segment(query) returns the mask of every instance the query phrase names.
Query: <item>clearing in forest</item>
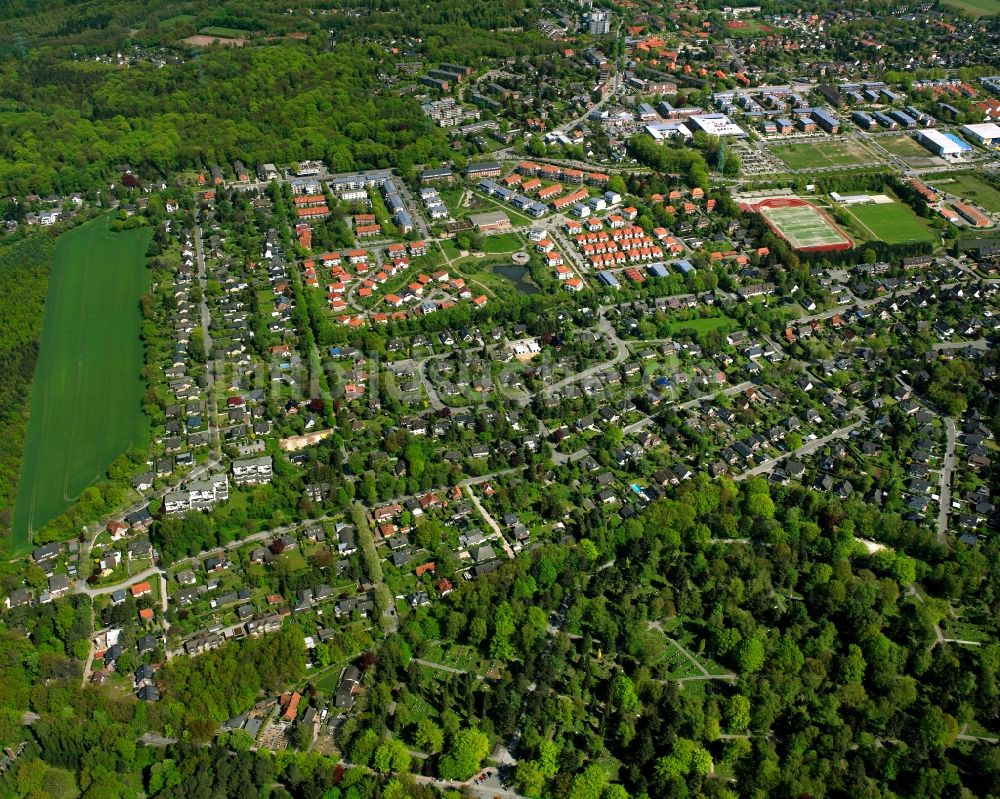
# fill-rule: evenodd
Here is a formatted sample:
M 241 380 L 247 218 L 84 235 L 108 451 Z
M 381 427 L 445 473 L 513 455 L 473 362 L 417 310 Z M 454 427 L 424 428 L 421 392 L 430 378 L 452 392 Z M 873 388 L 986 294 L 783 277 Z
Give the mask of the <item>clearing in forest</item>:
M 33 533 L 64 511 L 86 487 L 102 477 L 112 461 L 131 446 L 145 447 L 148 439 L 148 421 L 141 408 L 143 390 L 140 297 L 148 287 L 149 278 L 144 259 L 152 230 L 144 227 L 118 233 L 111 231 L 112 215 L 105 215 L 63 234 L 57 241 L 44 312 L 39 353 L 32 388 L 29 424 L 13 518 L 14 549 L 21 552 L 31 546 Z

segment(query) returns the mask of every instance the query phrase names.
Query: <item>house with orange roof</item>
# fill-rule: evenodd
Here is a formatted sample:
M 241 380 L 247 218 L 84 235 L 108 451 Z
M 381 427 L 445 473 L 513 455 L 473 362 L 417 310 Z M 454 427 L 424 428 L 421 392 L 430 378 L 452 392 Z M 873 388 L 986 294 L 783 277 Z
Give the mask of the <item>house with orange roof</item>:
M 481 295 L 476 297 L 472 300 L 473 304 L 477 307 L 484 307 L 487 303 L 488 299 L 485 295 Z
M 313 230 L 308 224 L 300 223 L 295 226 L 296 235 L 300 245 L 305 249 L 310 249 L 311 247 Z
M 539 200 L 545 201 L 562 193 L 563 191 L 563 185 L 558 183 L 543 189 L 539 190 L 537 195 Z
M 581 291 L 583 288 L 583 282 L 580 278 L 572 277 L 562 283 L 565 289 L 575 292 Z
M 316 206 L 326 206 L 326 197 L 322 194 L 310 194 L 308 195 L 299 195 L 294 198 L 294 203 L 297 208 Z
M 142 581 L 131 586 L 130 591 L 133 597 L 136 598 L 147 595 L 151 593 L 151 584 L 147 581 Z
M 279 699 L 279 705 L 282 711 L 281 716 L 283 721 L 292 721 L 296 718 L 298 707 L 301 699 L 301 695 L 298 691 L 284 694 Z
M 973 227 L 978 228 L 982 228 L 989 227 L 993 224 L 989 218 L 972 205 L 956 200 L 952 204 L 955 211 Z
M 426 246 L 424 241 L 418 240 L 408 244 L 410 255 L 413 257 L 421 256 L 426 254 Z
M 324 218 L 330 214 L 329 209 L 324 206 L 319 207 L 305 207 L 297 209 L 297 217 L 300 219 L 309 219 Z

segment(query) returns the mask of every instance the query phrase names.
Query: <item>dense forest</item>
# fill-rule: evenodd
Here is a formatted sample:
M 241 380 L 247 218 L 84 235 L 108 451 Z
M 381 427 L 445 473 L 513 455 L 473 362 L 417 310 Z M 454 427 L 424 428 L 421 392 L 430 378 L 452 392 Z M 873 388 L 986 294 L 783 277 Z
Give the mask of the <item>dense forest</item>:
M 633 796 L 908 796 L 989 795 L 1000 787 L 1000 760 L 993 749 L 955 748 L 957 733 L 974 718 L 989 726 L 998 716 L 997 645 L 972 648 L 934 644 L 935 628 L 947 613 L 946 602 L 923 597 L 924 589 L 959 603 L 976 596 L 996 611 L 1000 599 L 996 548 L 948 550 L 918 528 L 857 501 L 839 502 L 807 490 L 771 488 L 759 478 L 742 485 L 698 479 L 627 524 L 577 512 L 579 545 L 542 550 L 507 565 L 500 575 L 464 586 L 451 599 L 403 627 L 402 636 L 416 657 L 440 634 L 470 644 L 507 666 L 494 684 L 481 685 L 458 677 L 442 689 L 390 648 L 378 662 L 366 714 L 348 724 L 363 746 L 370 727 L 420 737 L 421 718 L 390 714 L 391 702 L 415 694 L 439 708 L 445 728 L 449 711 L 503 742 L 520 729 L 517 782 L 528 796 L 593 797 L 581 783 L 619 781 Z M 696 651 L 732 671 L 737 679 L 686 685 L 661 678 L 668 638 L 691 631 Z M 897 548 L 869 554 L 855 539 L 876 533 Z M 738 789 L 710 777 L 721 769 L 737 778 Z M 549 617 L 563 622 L 554 638 L 546 632 Z
M 85 191 L 119 180 L 118 167 L 128 165 L 145 181 L 187 169 L 230 168 L 233 161 L 285 163 L 320 157 L 335 171 L 392 165 L 404 171 L 450 157 L 447 134 L 424 117 L 415 98 L 398 96 L 387 84 L 385 73 L 395 71 L 389 54 L 373 42 L 411 36 L 418 49 L 410 57 L 478 63 L 482 57 L 553 51 L 556 45 L 536 35 L 497 33 L 496 28 L 524 24 L 525 5 L 515 0 L 503 3 L 407 3 L 358 11 L 358 15 L 330 14 L 326 32 L 287 44 L 199 50 L 178 43 L 204 26 L 232 26 L 261 37 L 296 20 L 313 32 L 317 23 L 305 14 L 292 17 L 252 4 L 167 3 L 180 23 L 168 28 L 160 25 L 163 12 L 157 3 L 155 25 L 146 27 L 119 3 L 87 3 L 85 14 L 74 3 L 55 3 L 46 14 L 18 17 L 30 9 L 18 2 L 6 11 L 6 48 L 0 54 L 0 181 L 15 194 Z M 81 58 L 68 27 L 84 26 L 91 17 L 104 53 L 121 29 L 136 24 L 128 41 L 146 46 L 164 45 L 181 60 L 158 67 L 147 61 L 126 69 Z M 45 20 L 53 15 L 70 21 L 47 29 Z
M 45 234 L 23 239 L 0 249 L 0 291 L 7 300 L 0 316 L 0 362 L 4 365 L 0 372 L 0 542 L 7 543 L 17 479 L 27 426 L 27 410 L 41 329 L 42 313 L 55 239 Z
M 575 542 L 541 547 L 402 620 L 402 626 L 362 659 L 364 696 L 338 735 L 348 762 L 384 776 L 338 781 L 336 761 L 294 752 L 240 754 L 247 741 L 232 734 L 225 749 L 182 746 L 158 750 L 133 745 L 147 728 L 195 742 L 208 740 L 219 721 L 306 677 L 300 630 L 292 620 L 281 634 L 243 642 L 197 658 L 175 660 L 161 673 L 168 699 L 150 708 L 102 689 L 76 687 L 80 677 L 57 645 L 41 656 L 19 635 L 6 633 L 0 670 L 5 741 L 28 735 L 40 779 L 79 785 L 85 797 L 126 797 L 141 786 L 152 796 L 236 795 L 219 786 L 241 781 L 240 795 L 336 796 L 383 797 L 423 795 L 404 781 L 409 770 L 461 780 L 475 772 L 495 743 L 512 745 L 519 761 L 511 776 L 522 795 L 550 799 L 621 799 L 629 797 L 947 797 L 996 795 L 1000 782 L 997 747 L 958 738 L 970 724 L 993 729 L 1000 720 L 1000 647 L 960 646 L 935 640 L 953 605 L 988 608 L 983 624 L 995 631 L 1000 599 L 1000 558 L 996 546 L 948 548 L 915 525 L 855 499 L 840 501 L 806 489 L 771 486 L 759 478 L 740 485 L 699 477 L 629 521 L 578 508 L 569 513 Z M 442 641 L 470 646 L 495 665 L 485 681 L 466 674 L 431 676 L 415 660 Z M 673 639 L 680 639 L 719 678 L 687 683 L 666 677 Z M 24 618 L 33 629 L 71 632 L 87 605 L 59 605 Z M 8 792 L 35 774 L 25 767 L 0 782 Z M 41 715 L 29 734 L 15 722 L 24 707 Z M 875 535 L 892 547 L 872 553 L 857 540 Z M 410 758 L 407 747 L 428 755 L 421 762 Z

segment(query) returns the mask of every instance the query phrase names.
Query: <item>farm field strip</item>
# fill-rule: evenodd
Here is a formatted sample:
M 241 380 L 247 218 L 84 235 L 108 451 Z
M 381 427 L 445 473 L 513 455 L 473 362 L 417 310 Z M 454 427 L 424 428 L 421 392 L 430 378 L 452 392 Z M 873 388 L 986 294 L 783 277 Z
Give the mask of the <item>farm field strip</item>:
M 149 425 L 141 409 L 143 386 L 140 374 L 143 360 L 139 298 L 148 285 L 148 273 L 143 264 L 151 231 L 146 227 L 116 234 L 110 230 L 109 214 L 61 235 L 57 243 L 43 320 L 39 355 L 32 388 L 29 425 L 13 518 L 14 549 L 23 550 L 31 545 L 33 533 L 64 511 L 88 485 L 101 478 L 112 460 L 133 445 L 146 446 Z

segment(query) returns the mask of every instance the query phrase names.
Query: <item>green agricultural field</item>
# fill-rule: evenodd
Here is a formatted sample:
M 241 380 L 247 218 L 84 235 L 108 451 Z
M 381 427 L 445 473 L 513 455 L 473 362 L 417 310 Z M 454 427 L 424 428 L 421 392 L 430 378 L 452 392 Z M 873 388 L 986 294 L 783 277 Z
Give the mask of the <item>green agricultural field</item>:
M 961 10 L 978 17 L 995 15 L 1000 14 L 1000 0 L 944 0 L 945 4 Z
M 141 409 L 143 351 L 139 336 L 141 321 L 139 298 L 149 285 L 144 256 L 152 233 L 148 227 L 115 234 L 110 228 L 111 215 L 105 215 L 62 235 L 57 241 L 44 312 L 39 354 L 32 389 L 29 425 L 12 524 L 15 550 L 27 549 L 35 531 L 64 511 L 88 485 L 101 478 L 112 461 L 131 446 L 147 446 L 149 424 Z
M 925 241 L 937 241 L 937 237 L 929 228 L 909 207 L 899 202 L 878 204 L 870 203 L 850 206 L 843 208 L 858 224 L 859 229 L 866 237 L 892 244 Z
M 862 144 L 853 140 L 835 140 L 831 139 L 790 144 L 776 144 L 771 147 L 773 154 L 783 161 L 790 169 L 810 169 L 824 167 L 862 164 L 867 163 L 878 163 L 878 158 Z
M 200 32 L 201 34 L 220 38 L 230 38 L 235 39 L 248 37 L 249 32 L 245 30 L 219 26 L 210 26 L 203 28 Z
M 971 173 L 950 173 L 939 180 L 930 181 L 934 187 L 958 195 L 991 212 L 1000 212 L 1000 189 L 989 183 L 977 174 Z

